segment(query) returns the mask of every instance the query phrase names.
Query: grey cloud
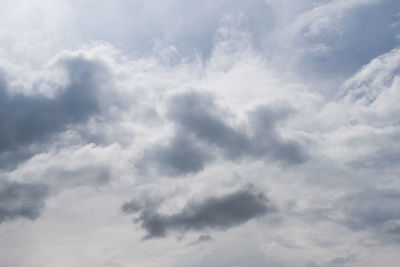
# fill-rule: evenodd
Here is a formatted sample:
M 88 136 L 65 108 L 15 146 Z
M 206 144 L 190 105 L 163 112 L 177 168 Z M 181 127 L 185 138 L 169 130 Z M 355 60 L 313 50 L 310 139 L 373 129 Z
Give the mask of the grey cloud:
M 145 192 L 145 193 L 140 194 L 135 198 L 130 201 L 125 203 L 121 208 L 121 211 L 126 214 L 133 214 L 141 211 L 145 209 L 150 209 L 154 210 L 158 208 L 162 203 L 164 201 L 164 197 L 157 196 L 151 195 Z
M 20 162 L 22 162 L 30 158 L 35 152 L 35 147 L 30 146 L 32 147 L 28 147 L 18 148 L 16 150 L 0 152 L 0 169 L 9 170 L 16 168 Z
M 389 169 L 393 169 L 399 166 L 400 158 L 400 152 L 397 145 L 394 145 L 394 142 L 393 142 L 384 136 L 380 136 L 379 140 L 381 140 L 383 144 L 381 144 L 379 149 L 373 153 L 361 156 L 355 160 L 349 163 L 350 166 L 356 169 L 373 169 L 371 170 L 378 169 L 382 170 Z
M 157 145 L 145 151 L 143 156 L 138 162 L 139 169 L 145 169 L 149 166 L 156 166 L 161 173 L 171 176 L 175 176 L 198 172 L 204 169 L 205 165 L 213 160 L 213 156 L 217 150 L 228 160 L 239 160 L 243 158 L 259 160 L 269 160 L 281 163 L 285 165 L 293 165 L 303 163 L 308 157 L 303 147 L 297 142 L 293 140 L 285 140 L 281 137 L 276 129 L 276 124 L 286 118 L 292 111 L 286 107 L 279 107 L 261 106 L 249 113 L 249 130 L 232 127 L 227 123 L 223 113 L 215 103 L 211 95 L 194 92 L 189 92 L 172 97 L 170 101 L 168 115 L 171 120 L 175 123 L 176 129 L 175 135 L 166 146 Z
M 224 121 L 223 114 L 214 102 L 211 96 L 194 92 L 189 92 L 175 97 L 171 100 L 170 107 L 170 116 L 174 122 L 179 126 L 178 131 L 185 133 L 194 134 L 199 140 L 215 146 L 223 151 L 224 155 L 229 159 L 237 159 L 244 156 L 256 158 L 262 158 L 267 156 L 271 160 L 278 161 L 289 164 L 295 164 L 300 163 L 306 160 L 306 156 L 300 145 L 294 141 L 286 141 L 281 138 L 276 130 L 276 124 L 287 117 L 291 110 L 286 107 L 280 107 L 262 106 L 257 108 L 249 114 L 249 122 L 250 134 L 247 133 L 245 129 L 236 129 Z
M 148 232 L 146 238 L 164 237 L 170 231 L 198 231 L 208 229 L 225 230 L 242 224 L 254 218 L 264 216 L 276 210 L 265 195 L 250 188 L 248 188 L 220 197 L 211 197 L 201 202 L 193 201 L 189 201 L 179 212 L 172 214 L 163 214 L 150 208 L 144 207 L 135 221 L 135 223 L 140 223 L 141 227 Z M 123 205 L 123 211 L 127 214 L 136 213 L 139 209 L 136 207 L 131 208 L 133 203 Z
M 56 190 L 71 187 L 75 187 L 88 185 L 95 186 L 101 186 L 107 183 L 111 180 L 111 167 L 98 164 L 87 165 L 80 167 L 72 168 L 74 169 L 59 166 L 51 167 L 42 174 L 47 178 L 49 186 Z
M 180 259 L 173 267 L 202 267 L 206 266 L 215 267 L 245 267 L 283 267 L 304 266 L 299 258 L 294 262 L 284 262 L 288 259 L 286 258 L 282 260 L 275 257 L 267 256 L 265 252 L 261 250 L 260 246 L 256 244 L 253 239 L 250 243 L 245 239 L 237 239 L 234 241 L 229 241 L 222 244 L 214 244 L 210 250 L 196 259 L 190 261 Z
M 16 151 L 21 145 L 31 145 L 47 141 L 52 134 L 61 131 L 70 124 L 85 122 L 89 117 L 98 111 L 99 107 L 97 96 L 98 87 L 102 84 L 106 76 L 106 72 L 102 65 L 99 63 L 81 58 L 71 58 L 63 62 L 69 80 L 67 86 L 53 99 L 40 95 L 28 96 L 21 94 L 10 94 L 7 90 L 7 83 L 3 74 L 0 86 L 0 153 L 8 151 Z
M 329 221 L 333 223 L 342 225 L 353 231 L 363 231 L 367 232 L 373 236 L 375 240 L 384 243 L 393 241 L 400 242 L 400 191 L 393 189 L 386 189 L 368 188 L 356 192 L 348 193 L 341 197 L 331 202 L 326 206 L 318 208 L 315 207 L 298 213 L 291 214 L 312 223 L 324 221 Z M 332 245 L 328 243 L 328 248 Z M 322 243 L 320 246 L 324 246 Z
M 202 94 L 195 92 L 191 92 L 173 97 L 170 102 L 169 109 L 169 117 L 181 128 L 177 130 L 186 134 L 190 133 L 194 134 L 197 138 L 221 149 L 228 158 L 238 158 L 248 151 L 250 147 L 250 141 L 244 132 L 236 130 L 224 122 L 221 113 L 210 95 Z
M 41 184 L 30 184 L 11 182 L 0 182 L 0 223 L 7 221 L 14 220 L 20 218 L 24 218 L 34 220 L 39 217 L 43 208 L 45 203 L 44 203 L 48 195 L 48 189 L 45 185 Z
M 157 146 L 145 152 L 141 159 L 136 164 L 139 169 L 144 172 L 148 172 L 149 168 L 155 165 L 158 171 L 169 176 L 178 176 L 198 172 L 204 169 L 205 164 L 213 160 L 213 158 L 206 147 L 199 144 L 194 139 L 187 136 L 178 134 L 177 136 L 173 137 L 167 145 L 163 146 Z
M 201 243 L 208 242 L 212 240 L 213 240 L 212 236 L 207 234 L 203 234 L 199 236 L 195 241 L 190 243 L 190 245 L 195 245 Z
M 317 262 L 311 261 L 305 264 L 306 267 L 320 267 L 324 266 L 325 267 L 344 266 L 352 266 L 357 260 L 356 255 L 350 255 L 346 257 L 337 257 L 327 262 L 315 263 Z
M 400 243 L 400 219 L 396 219 L 398 220 L 391 220 L 384 223 L 383 230 L 384 234 L 391 240 L 393 240 Z
M 369 227 L 381 229 L 386 222 L 396 219 L 400 219 L 400 192 L 395 190 L 367 189 L 356 193 L 348 195 L 338 201 L 337 208 L 345 211 L 346 217 L 343 223 L 344 223 L 351 228 L 357 230 L 363 229 Z
M 303 147 L 297 142 L 293 140 L 284 140 L 275 129 L 276 124 L 287 117 L 293 111 L 286 107 L 277 107 L 275 108 L 267 106 L 261 106 L 252 112 L 249 117 L 251 127 L 253 128 L 253 134 L 251 138 L 251 150 L 250 154 L 254 157 L 259 157 L 268 156 L 271 158 L 288 165 L 299 164 L 305 162 L 308 157 Z
M 329 264 L 334 266 L 341 265 L 348 265 L 354 263 L 356 261 L 355 257 L 356 259 L 355 255 L 351 255 L 347 257 L 339 257 L 332 259 L 329 263 Z
M 141 211 L 145 206 L 141 203 L 135 200 L 133 200 L 128 202 L 127 202 L 121 207 L 121 211 L 124 213 L 128 214 L 132 214 Z

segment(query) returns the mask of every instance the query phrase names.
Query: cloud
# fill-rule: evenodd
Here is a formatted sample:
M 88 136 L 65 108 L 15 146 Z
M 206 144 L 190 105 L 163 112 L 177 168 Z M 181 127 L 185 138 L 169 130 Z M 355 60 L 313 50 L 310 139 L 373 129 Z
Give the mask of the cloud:
M 158 172 L 173 177 L 194 173 L 204 170 L 205 164 L 213 160 L 213 156 L 209 152 L 207 147 L 201 145 L 194 139 L 184 135 L 177 135 L 172 138 L 167 145 L 160 145 L 144 152 L 143 156 L 139 160 L 136 165 L 141 171 L 147 173 L 150 166 L 156 166 Z
M 6 221 L 14 220 L 20 218 L 25 218 L 31 220 L 37 219 L 40 215 L 44 207 L 45 201 L 49 194 L 47 186 L 43 184 L 36 184 L 20 183 L 4 181 L 0 183 L 0 224 Z
M 324 3 L 299 14 L 292 24 L 297 32 L 295 39 L 302 44 L 300 50 L 302 53 L 300 61 L 307 69 L 315 74 L 325 76 L 328 74 L 333 75 L 338 74 L 343 76 L 350 75 L 372 59 L 396 47 L 397 44 L 396 37 L 397 30 L 390 26 L 397 22 L 397 14 L 400 10 L 395 0 L 380 1 L 372 0 L 351 0 L 347 1 L 337 0 Z M 353 34 L 357 34 L 357 38 L 352 38 Z
M 400 219 L 400 210 L 399 208 L 400 192 L 396 190 L 367 189 L 353 194 L 348 195 L 339 200 L 339 207 L 345 212 L 346 216 L 344 222 L 346 225 L 354 229 L 358 230 L 370 227 L 380 229 L 386 222 L 397 219 Z
M 386 221 L 383 227 L 383 231 L 388 239 L 393 240 L 400 243 L 400 219 L 396 219 L 392 220 Z
M 158 145 L 145 151 L 143 156 L 138 160 L 138 167 L 144 169 L 156 165 L 160 173 L 170 176 L 176 176 L 199 172 L 203 170 L 206 164 L 211 162 L 216 158 L 216 154 L 221 154 L 224 160 L 235 161 L 245 158 L 253 160 L 274 161 L 290 166 L 303 163 L 308 159 L 308 155 L 300 143 L 293 140 L 287 140 L 280 136 L 279 132 L 276 128 L 278 122 L 284 120 L 293 111 L 288 107 L 260 106 L 251 111 L 248 115 L 248 128 L 231 126 L 225 114 L 217 105 L 213 96 L 209 94 L 192 91 L 173 96 L 168 102 L 168 116 L 175 126 L 175 134 L 169 141 L 168 145 Z
M 171 118 L 178 127 L 177 131 L 181 133 L 193 134 L 200 140 L 216 147 L 222 151 L 225 158 L 232 160 L 239 159 L 244 156 L 251 157 L 258 159 L 267 156 L 272 160 L 278 161 L 289 164 L 296 164 L 304 162 L 307 159 L 305 153 L 297 142 L 283 140 L 276 129 L 277 122 L 285 119 L 291 110 L 287 107 L 260 106 L 248 114 L 249 128 L 250 134 L 246 132 L 246 129 L 235 128 L 227 123 L 223 113 L 218 107 L 211 96 L 195 92 L 188 92 L 172 98 L 170 103 L 169 114 Z
M 105 78 L 106 73 L 104 68 L 97 62 L 84 59 L 84 58 L 77 57 L 68 59 L 63 64 L 68 76 L 68 84 L 52 99 L 46 96 L 37 94 L 30 96 L 20 93 L 10 93 L 7 86 L 4 75 L 1 77 L 3 81 L 0 84 L 0 153 L 7 151 L 16 150 L 19 146 L 35 144 L 48 141 L 52 134 L 65 130 L 68 125 L 84 122 L 99 110 L 99 104 L 97 98 L 98 89 Z
M 251 113 L 249 117 L 251 126 L 253 129 L 253 134 L 251 138 L 251 150 L 249 154 L 255 158 L 267 156 L 270 160 L 274 160 L 282 163 L 285 165 L 294 165 L 303 163 L 309 159 L 305 148 L 301 144 L 294 140 L 286 140 L 280 136 L 276 128 L 276 124 L 280 121 L 284 120 L 293 111 L 288 107 L 259 106 L 253 111 Z
M 334 266 L 341 265 L 346 265 L 354 263 L 356 260 L 354 255 L 351 255 L 347 257 L 340 257 L 332 259 L 329 263 Z
M 201 201 L 189 201 L 179 212 L 171 214 L 163 214 L 155 210 L 142 207 L 139 216 L 135 219 L 135 223 L 140 223 L 141 227 L 147 232 L 146 238 L 164 237 L 170 231 L 179 231 L 183 232 L 192 231 L 199 231 L 207 229 L 222 230 L 226 230 L 244 223 L 254 218 L 261 217 L 274 212 L 276 210 L 265 195 L 250 188 L 248 188 L 220 197 L 211 197 Z M 134 202 L 128 202 L 122 206 L 122 211 L 126 214 L 137 213 L 140 209 Z
M 223 121 L 221 112 L 216 105 L 213 98 L 209 95 L 196 92 L 189 92 L 173 97 L 170 101 L 168 113 L 170 117 L 178 127 L 177 131 L 189 134 L 194 134 L 198 139 L 221 149 L 226 157 L 231 159 L 240 158 L 249 148 L 249 140 L 245 133 L 238 131 Z
M 213 240 L 212 236 L 207 234 L 203 234 L 201 235 L 194 241 L 188 244 L 191 245 L 196 245 L 200 243 L 208 242 Z

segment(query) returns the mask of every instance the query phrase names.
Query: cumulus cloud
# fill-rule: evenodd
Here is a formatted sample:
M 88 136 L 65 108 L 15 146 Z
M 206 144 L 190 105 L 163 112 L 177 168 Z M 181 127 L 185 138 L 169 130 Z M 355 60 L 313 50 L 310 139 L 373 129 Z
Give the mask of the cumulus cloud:
M 197 231 L 206 229 L 225 230 L 242 224 L 254 218 L 264 216 L 275 211 L 275 209 L 264 194 L 250 189 L 244 189 L 221 197 L 210 197 L 200 202 L 196 201 L 189 201 L 179 212 L 170 214 L 163 214 L 157 211 L 143 207 L 137 219 L 135 219 L 135 223 L 140 223 L 141 227 L 147 232 L 146 238 L 164 237 L 170 231 Z M 122 207 L 122 211 L 127 214 L 138 212 L 140 209 L 135 201 L 125 203 Z

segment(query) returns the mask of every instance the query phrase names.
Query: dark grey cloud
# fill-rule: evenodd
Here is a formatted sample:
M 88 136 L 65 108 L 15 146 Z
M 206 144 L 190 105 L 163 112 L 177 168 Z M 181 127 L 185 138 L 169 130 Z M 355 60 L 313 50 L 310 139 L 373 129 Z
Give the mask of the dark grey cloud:
M 285 165 L 294 165 L 302 163 L 307 160 L 307 154 L 302 146 L 294 140 L 284 140 L 279 134 L 276 128 L 277 123 L 283 120 L 293 111 L 287 107 L 260 106 L 248 114 L 249 123 L 248 127 L 234 127 L 227 123 L 227 119 L 214 101 L 212 95 L 196 92 L 189 92 L 175 96 L 169 101 L 168 116 L 175 124 L 176 132 L 167 145 L 158 145 L 145 151 L 143 156 L 138 162 L 138 167 L 143 170 L 150 166 L 156 166 L 161 173 L 171 176 L 178 176 L 198 172 L 204 169 L 205 165 L 213 160 L 215 152 L 219 152 L 227 160 L 239 160 L 243 158 L 278 162 Z
M 170 231 L 178 231 L 182 232 L 191 231 L 199 231 L 207 229 L 225 230 L 242 224 L 254 218 L 264 216 L 275 211 L 275 209 L 266 196 L 262 193 L 256 191 L 251 187 L 220 197 L 212 197 L 200 202 L 196 201 L 189 201 L 179 212 L 172 214 L 163 214 L 151 208 L 136 206 L 133 202 L 129 202 L 122 206 L 122 211 L 127 214 L 137 213 L 142 208 L 138 216 L 135 220 L 147 233 L 146 238 L 164 237 Z
M 102 64 L 81 58 L 77 57 L 63 61 L 62 64 L 66 71 L 68 76 L 68 83 L 65 88 L 61 88 L 60 92 L 56 97 L 52 99 L 42 95 L 37 95 L 29 96 L 19 93 L 9 93 L 4 73 L 0 78 L 0 153 L 11 151 L 16 151 L 20 147 L 24 145 L 31 145 L 47 142 L 53 133 L 59 132 L 65 129 L 70 124 L 85 122 L 88 118 L 99 110 L 99 105 L 97 97 L 98 88 L 104 82 L 106 75 L 106 71 Z
M 41 212 L 44 207 L 45 201 L 48 196 L 48 190 L 47 186 L 40 184 L 33 184 L 10 182 L 2 181 L 4 182 L 0 182 L 0 223 L 7 221 L 14 220 L 20 218 L 24 218 L 34 220 L 40 216 Z

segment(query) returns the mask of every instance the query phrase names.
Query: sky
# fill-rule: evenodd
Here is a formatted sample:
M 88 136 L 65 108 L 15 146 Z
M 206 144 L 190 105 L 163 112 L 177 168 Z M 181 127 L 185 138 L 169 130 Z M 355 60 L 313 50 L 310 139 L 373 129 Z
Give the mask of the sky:
M 400 6 L 398 0 L 151 0 L 116 0 L 112 1 L 76 0 L 1 0 L 0 6 L 0 267 L 271 267 L 398 266 L 400 243 Z

